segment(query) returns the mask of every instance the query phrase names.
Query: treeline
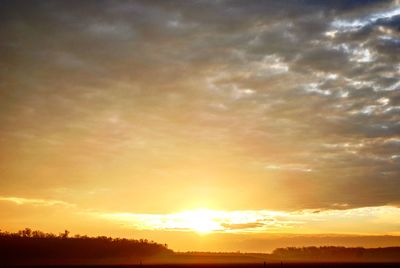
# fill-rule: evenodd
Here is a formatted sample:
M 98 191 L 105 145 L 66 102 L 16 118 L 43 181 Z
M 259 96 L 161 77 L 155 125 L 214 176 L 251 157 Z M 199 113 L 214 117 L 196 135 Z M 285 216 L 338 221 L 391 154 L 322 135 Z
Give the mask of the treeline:
M 274 250 L 271 255 L 275 259 L 302 261 L 341 261 L 380 262 L 400 262 L 400 247 L 371 248 L 364 248 L 360 247 L 352 248 L 329 246 L 325 246 L 321 247 L 301 247 L 299 248 L 295 247 L 279 248 Z
M 352 248 L 328 246 L 320 247 L 292 247 L 275 249 L 271 254 L 264 254 L 209 252 L 198 252 L 176 253 L 169 249 L 166 244 L 160 244 L 144 239 L 137 240 L 133 239 L 113 238 L 104 236 L 92 237 L 77 235 L 71 237 L 68 230 L 58 234 L 46 233 L 27 228 L 16 233 L 0 232 L 0 266 L 10 264 L 33 265 L 54 264 L 134 264 L 154 262 L 161 263 L 227 263 L 232 262 L 239 263 L 243 262 L 254 263 L 269 261 L 318 262 L 400 262 L 400 247 L 372 248 Z
M 160 244 L 144 239 L 139 240 L 119 238 L 113 238 L 104 236 L 94 237 L 76 235 L 70 238 L 69 232 L 65 231 L 57 235 L 33 230 L 27 228 L 16 233 L 0 232 L 0 261 L 4 263 L 71 263 L 76 262 L 80 263 L 91 262 L 96 262 L 102 260 L 122 260 L 140 261 L 145 258 L 157 255 L 167 255 L 173 253 L 165 244 Z

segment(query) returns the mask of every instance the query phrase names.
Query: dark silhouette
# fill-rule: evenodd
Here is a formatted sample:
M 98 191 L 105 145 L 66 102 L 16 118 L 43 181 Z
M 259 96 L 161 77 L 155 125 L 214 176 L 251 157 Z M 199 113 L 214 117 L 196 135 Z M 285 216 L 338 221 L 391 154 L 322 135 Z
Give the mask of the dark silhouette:
M 32 265 L 55 264 L 61 265 L 72 264 L 136 264 L 139 268 L 153 263 L 172 264 L 205 264 L 209 265 L 213 263 L 238 265 L 251 264 L 258 268 L 263 267 L 291 267 L 296 263 L 339 263 L 362 263 L 385 262 L 400 263 L 400 247 L 376 248 L 362 248 L 328 247 L 278 248 L 270 254 L 234 252 L 230 253 L 216 252 L 196 252 L 176 253 L 169 249 L 166 244 L 160 244 L 144 239 L 137 240 L 105 237 L 106 236 L 92 237 L 76 235 L 70 238 L 70 233 L 66 230 L 58 235 L 36 231 L 27 228 L 16 233 L 0 232 L 0 267 L 4 265 Z
M 132 261 L 145 259 L 148 257 L 158 255 L 167 255 L 173 253 L 167 246 L 143 239 L 138 240 L 104 237 L 106 236 L 92 237 L 77 235 L 73 237 L 69 237 L 69 231 L 65 231 L 57 236 L 53 234 L 36 231 L 27 228 L 16 233 L 0 232 L 0 264 L 15 263 L 27 264 L 38 263 L 97 263 L 101 260 L 128 260 Z
M 363 247 L 352 248 L 329 246 L 324 246 L 322 247 L 309 247 L 295 248 L 297 247 L 279 248 L 274 250 L 271 255 L 273 258 L 286 260 L 303 261 L 313 261 L 311 262 L 320 261 L 345 262 L 400 262 L 400 247 L 372 248 L 361 248 Z

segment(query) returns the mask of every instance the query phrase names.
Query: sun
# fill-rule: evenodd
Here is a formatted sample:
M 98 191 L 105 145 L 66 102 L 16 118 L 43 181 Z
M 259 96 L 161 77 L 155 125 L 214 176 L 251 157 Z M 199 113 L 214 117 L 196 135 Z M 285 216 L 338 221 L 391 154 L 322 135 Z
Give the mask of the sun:
M 204 209 L 198 209 L 196 210 L 187 211 L 180 213 L 184 221 L 187 228 L 192 230 L 200 234 L 205 234 L 213 232 L 221 229 L 221 225 L 217 220 L 217 215 L 215 211 Z

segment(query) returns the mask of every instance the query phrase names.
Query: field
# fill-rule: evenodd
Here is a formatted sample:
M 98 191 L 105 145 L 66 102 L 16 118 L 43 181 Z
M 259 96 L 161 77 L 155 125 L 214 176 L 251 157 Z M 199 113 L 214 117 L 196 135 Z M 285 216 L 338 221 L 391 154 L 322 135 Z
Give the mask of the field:
M 164 264 L 150 265 L 57 265 L 35 266 L 37 265 L 29 266 L 4 266 L 0 265 L 0 267 L 10 267 L 33 268 L 42 268 L 40 267 L 50 268 L 54 267 L 61 268 L 332 268 L 336 267 L 341 268 L 361 268 L 396 267 L 400 267 L 400 263 L 295 263 L 276 263 L 244 264 L 170 264 L 162 265 Z

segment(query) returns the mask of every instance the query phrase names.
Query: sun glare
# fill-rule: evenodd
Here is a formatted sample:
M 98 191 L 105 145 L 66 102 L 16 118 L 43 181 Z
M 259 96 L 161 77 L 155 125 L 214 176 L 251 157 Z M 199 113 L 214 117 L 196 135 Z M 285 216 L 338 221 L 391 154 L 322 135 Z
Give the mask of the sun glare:
M 221 228 L 220 224 L 215 220 L 217 216 L 215 211 L 213 211 L 205 209 L 199 209 L 195 210 L 183 212 L 182 211 L 181 216 L 182 216 L 186 226 L 190 229 L 200 234 L 206 234 L 221 229 Z

